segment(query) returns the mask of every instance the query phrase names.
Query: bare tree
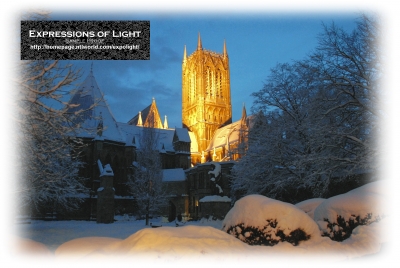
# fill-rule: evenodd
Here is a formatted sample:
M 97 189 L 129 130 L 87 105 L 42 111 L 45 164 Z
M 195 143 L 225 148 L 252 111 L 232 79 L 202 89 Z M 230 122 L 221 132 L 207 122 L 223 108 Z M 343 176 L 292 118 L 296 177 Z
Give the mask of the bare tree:
M 139 145 L 136 152 L 136 160 L 134 163 L 135 168 L 134 171 L 134 175 L 128 179 L 128 185 L 132 194 L 133 194 L 137 203 L 140 215 L 145 214 L 146 220 L 145 224 L 149 226 L 149 218 L 151 214 L 159 213 L 161 208 L 166 205 L 166 195 L 162 186 L 162 167 L 160 155 L 158 148 L 159 134 L 155 128 L 149 127 L 143 127 L 141 130 L 141 134 L 139 138 Z
M 249 134 L 249 146 L 246 154 L 233 169 L 233 192 L 237 191 L 239 197 L 247 194 L 258 193 L 293 203 L 312 197 L 321 197 L 326 191 L 330 180 L 346 180 L 350 175 L 360 172 L 371 172 L 375 167 L 377 152 L 374 142 L 379 114 L 375 106 L 378 94 L 379 80 L 381 76 L 376 38 L 378 36 L 377 29 L 370 18 L 362 17 L 356 30 L 349 34 L 334 26 L 324 28 L 324 32 L 320 37 L 320 43 L 315 53 L 304 60 L 288 64 L 279 64 L 272 70 L 263 89 L 252 94 L 255 98 L 253 113 L 262 112 L 263 116 L 259 116 Z
M 320 136 L 323 117 L 318 113 L 316 98 L 318 91 L 314 81 L 313 73 L 301 65 L 296 64 L 279 64 L 272 70 L 267 82 L 262 90 L 253 94 L 256 98 L 255 105 L 253 109 L 256 114 L 248 138 L 248 150 L 243 158 L 234 168 L 233 173 L 235 178 L 233 186 L 239 190 L 239 194 L 261 193 L 273 198 L 282 199 L 286 201 L 292 201 L 297 198 L 299 193 L 305 193 L 305 189 L 313 189 L 320 176 L 329 172 L 326 167 L 322 167 L 316 159 L 320 157 L 325 148 L 321 146 L 322 142 Z M 296 195 L 292 195 L 293 191 L 297 191 Z M 240 178 L 246 182 L 244 184 Z
M 16 99 L 18 114 L 15 118 L 18 130 L 19 169 L 20 173 L 15 192 L 18 208 L 22 211 L 26 209 L 39 209 L 39 207 L 50 206 L 50 209 L 62 208 L 66 210 L 77 209 L 86 191 L 83 181 L 78 172 L 82 164 L 79 158 L 79 150 L 83 146 L 80 140 L 76 138 L 74 134 L 79 125 L 73 124 L 74 118 L 78 117 L 82 111 L 76 111 L 73 115 L 67 111 L 72 108 L 67 102 L 70 97 L 75 82 L 80 76 L 79 70 L 74 69 L 71 64 L 54 60 L 34 60 L 32 61 L 20 61 L 18 68 L 18 75 L 15 81 L 17 86 L 18 92 Z M 22 15 L 22 20 L 48 20 L 49 12 L 33 11 Z
M 71 91 L 67 89 L 79 78 L 79 72 L 72 70 L 72 66 L 54 61 L 26 61 L 22 63 L 20 79 L 18 83 L 20 90 L 18 102 L 19 106 L 19 135 L 21 164 L 22 173 L 17 192 L 17 198 L 20 202 L 21 207 L 30 207 L 36 209 L 44 205 L 50 205 L 54 210 L 58 206 L 67 210 L 76 209 L 82 200 L 82 194 L 87 192 L 83 182 L 83 178 L 79 178 L 78 171 L 82 164 L 79 158 L 79 148 L 83 146 L 79 139 L 74 137 L 74 130 L 80 127 L 73 124 L 73 117 L 78 116 L 79 112 L 73 115 L 68 113 L 69 105 L 65 102 Z
M 316 52 L 311 57 L 310 62 L 318 72 L 320 81 L 324 88 L 324 94 L 322 100 L 327 103 L 329 108 L 324 111 L 325 115 L 335 124 L 332 134 L 345 141 L 346 150 L 355 152 L 354 156 L 341 159 L 351 165 L 356 160 L 358 165 L 357 169 L 361 168 L 365 169 L 370 168 L 376 169 L 377 147 L 375 143 L 377 135 L 379 119 L 383 116 L 377 106 L 379 100 L 383 93 L 380 89 L 380 84 L 383 74 L 381 59 L 381 52 L 379 48 L 380 33 L 379 22 L 377 18 L 364 15 L 359 20 L 356 28 L 352 33 L 348 33 L 333 24 L 329 27 L 324 25 L 324 32 L 319 38 L 319 45 Z

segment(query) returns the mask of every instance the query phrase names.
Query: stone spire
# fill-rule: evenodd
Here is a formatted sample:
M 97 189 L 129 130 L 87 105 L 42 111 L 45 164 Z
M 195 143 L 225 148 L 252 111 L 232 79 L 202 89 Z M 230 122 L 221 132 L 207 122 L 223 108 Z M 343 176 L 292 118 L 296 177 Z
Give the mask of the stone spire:
M 243 103 L 242 113 L 241 122 L 242 125 L 247 125 L 247 111 L 246 113 L 245 103 Z
M 224 59 L 228 57 L 228 55 L 226 45 L 226 40 L 224 39 L 223 51 L 223 55 Z
M 183 62 L 186 62 L 187 57 L 186 44 L 184 47 L 184 53 Z
M 200 35 L 200 31 L 198 34 L 198 39 L 197 50 L 202 50 L 202 44 Z
M 246 110 L 245 103 L 243 103 L 242 114 L 242 119 L 246 119 L 247 118 L 247 114 Z
M 168 129 L 169 128 L 167 120 L 167 116 L 165 114 L 164 125 L 164 129 Z
M 139 111 L 139 115 L 138 119 L 137 126 L 143 126 L 142 118 L 141 113 L 141 111 Z

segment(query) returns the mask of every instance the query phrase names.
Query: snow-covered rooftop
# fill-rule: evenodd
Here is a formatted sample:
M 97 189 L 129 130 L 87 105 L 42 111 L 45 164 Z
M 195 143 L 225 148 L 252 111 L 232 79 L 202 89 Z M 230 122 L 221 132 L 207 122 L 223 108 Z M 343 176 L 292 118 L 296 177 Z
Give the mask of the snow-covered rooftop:
M 69 103 L 77 106 L 69 109 L 67 112 L 79 114 L 79 116 L 75 119 L 75 123 L 81 124 L 81 128 L 77 131 L 76 136 L 86 138 L 94 138 L 100 140 L 108 140 L 120 142 L 125 142 L 125 139 L 121 133 L 117 123 L 97 83 L 92 71 L 91 71 L 84 81 L 80 86 L 77 91 L 72 97 Z M 98 133 L 98 128 L 102 126 L 102 131 Z M 93 105 L 94 109 L 90 109 Z M 84 111 L 80 113 L 79 111 Z
M 215 148 L 226 146 L 229 144 L 231 144 L 239 141 L 239 137 L 241 126 L 241 120 L 239 120 L 235 122 L 221 128 L 217 129 L 206 151 L 210 151 L 214 149 Z
M 179 141 L 186 142 L 191 142 L 191 138 L 190 138 L 188 130 L 185 128 L 175 128 L 175 131 Z
M 114 176 L 113 170 L 112 169 L 110 165 L 111 164 L 106 164 L 103 169 L 100 175 L 100 177 L 105 176 Z
M 222 196 L 214 195 L 212 196 L 206 196 L 200 199 L 199 202 L 231 202 L 231 198 L 230 198 L 226 196 Z
M 163 169 L 163 176 L 162 181 L 164 182 L 183 181 L 185 180 L 185 174 L 183 169 L 181 168 L 177 168 L 173 169 Z
M 140 138 L 142 133 L 145 128 L 127 124 L 128 123 L 117 123 L 122 132 L 125 139 L 126 145 L 130 146 L 134 146 L 140 149 Z M 163 151 L 174 152 L 173 141 L 175 130 L 173 129 L 153 129 L 157 132 L 158 143 L 157 148 L 159 151 Z

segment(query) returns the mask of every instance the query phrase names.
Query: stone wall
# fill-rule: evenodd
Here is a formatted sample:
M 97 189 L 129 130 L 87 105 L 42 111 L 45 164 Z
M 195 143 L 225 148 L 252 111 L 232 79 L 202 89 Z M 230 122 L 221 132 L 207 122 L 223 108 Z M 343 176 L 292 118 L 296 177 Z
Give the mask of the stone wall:
M 97 223 L 114 223 L 114 193 L 115 191 L 113 187 L 113 174 L 111 168 L 108 163 L 104 168 L 103 172 L 100 176 L 100 186 L 97 190 L 97 212 L 96 219 Z
M 225 205 L 218 206 L 211 210 L 212 204 L 206 206 L 207 212 L 203 214 L 203 207 L 200 207 L 199 200 L 207 196 L 217 195 L 230 197 L 230 172 L 235 162 L 217 162 L 219 163 L 208 162 L 207 163 L 201 164 L 185 171 L 187 181 L 189 206 L 188 210 L 190 218 L 197 219 L 206 215 L 213 216 L 210 212 L 215 213 L 220 216 L 226 213 Z M 221 173 L 217 180 L 211 180 L 216 175 L 209 173 L 214 171 L 216 164 L 220 165 L 221 169 Z M 221 193 L 214 182 L 214 181 L 218 181 L 218 186 L 221 187 L 222 192 Z M 221 208 L 221 213 L 216 211 Z M 230 202 L 227 202 L 227 206 L 230 206 Z
M 188 206 L 189 200 L 188 202 L 187 187 L 187 180 L 183 181 L 179 181 L 163 182 L 163 190 L 167 193 L 169 201 L 163 209 L 162 212 L 162 216 L 168 217 L 168 221 L 173 221 L 179 215 L 186 217 L 188 213 Z

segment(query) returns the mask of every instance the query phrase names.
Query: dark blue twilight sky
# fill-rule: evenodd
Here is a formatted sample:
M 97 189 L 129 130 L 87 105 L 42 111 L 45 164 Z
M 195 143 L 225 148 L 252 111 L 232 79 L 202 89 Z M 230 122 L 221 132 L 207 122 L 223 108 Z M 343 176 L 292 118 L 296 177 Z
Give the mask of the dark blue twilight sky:
M 230 71 L 233 121 L 240 119 L 243 102 L 245 104 L 249 115 L 253 100 L 250 94 L 261 89 L 265 80 L 269 74 L 269 70 L 277 64 L 302 59 L 316 47 L 318 34 L 323 32 L 322 23 L 329 24 L 333 23 L 349 31 L 354 29 L 356 19 L 360 17 L 361 13 L 357 11 L 351 11 L 331 13 L 327 12 L 299 13 L 259 12 L 248 13 L 244 12 L 224 13 L 191 12 L 188 16 L 183 13 L 160 12 L 156 13 L 133 12 L 79 12 L 53 11 L 50 19 L 57 20 L 149 20 L 151 25 L 150 32 L 150 53 L 151 59 L 147 61 L 109 61 L 105 60 L 91 61 L 70 61 L 77 67 L 81 67 L 84 73 L 82 79 L 86 77 L 90 70 L 92 62 L 94 74 L 117 121 L 126 122 L 141 110 L 151 103 L 153 96 L 156 100 L 161 117 L 168 116 L 169 127 L 181 127 L 181 104 L 182 62 L 184 46 L 186 45 L 188 56 L 196 49 L 198 32 L 200 32 L 203 48 L 217 52 L 222 54 L 224 38 L 226 42 L 230 63 Z

